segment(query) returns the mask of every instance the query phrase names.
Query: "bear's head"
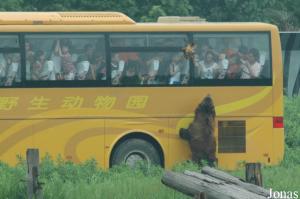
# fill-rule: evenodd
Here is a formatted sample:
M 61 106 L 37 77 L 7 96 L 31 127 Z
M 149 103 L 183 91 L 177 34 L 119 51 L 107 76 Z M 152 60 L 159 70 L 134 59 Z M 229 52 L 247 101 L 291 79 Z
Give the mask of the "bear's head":
M 210 116 L 214 118 L 216 115 L 214 104 L 212 99 L 210 95 L 207 95 L 203 100 L 198 106 L 196 110 L 195 111 L 195 112 L 196 117 L 197 115 L 201 115 L 206 114 L 204 115 Z

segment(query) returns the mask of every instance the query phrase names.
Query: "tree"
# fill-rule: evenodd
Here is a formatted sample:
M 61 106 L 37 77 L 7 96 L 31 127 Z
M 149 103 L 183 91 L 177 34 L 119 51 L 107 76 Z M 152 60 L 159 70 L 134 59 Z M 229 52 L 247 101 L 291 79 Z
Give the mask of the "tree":
M 143 16 L 141 17 L 141 21 L 150 22 L 154 22 L 152 21 L 158 20 L 156 19 L 160 16 L 166 16 L 166 14 L 162 7 L 159 5 L 154 5 L 150 10 L 147 16 Z
M 24 2 L 22 1 L 24 0 L 1 0 L 0 3 L 0 11 L 21 11 L 23 7 Z
M 141 21 L 152 22 L 156 21 L 159 16 L 185 16 L 189 15 L 198 16 L 205 18 L 209 21 L 216 21 L 220 22 L 229 21 L 251 21 L 268 22 L 276 24 L 282 30 L 292 30 L 299 29 L 300 17 L 300 1 L 292 0 L 207 0 L 142 0 L 114 0 L 116 1 L 108 0 L 53 0 L 49 1 L 41 0 L 0 0 L 0 10 L 5 11 L 89 11 L 117 11 L 122 12 L 136 21 Z

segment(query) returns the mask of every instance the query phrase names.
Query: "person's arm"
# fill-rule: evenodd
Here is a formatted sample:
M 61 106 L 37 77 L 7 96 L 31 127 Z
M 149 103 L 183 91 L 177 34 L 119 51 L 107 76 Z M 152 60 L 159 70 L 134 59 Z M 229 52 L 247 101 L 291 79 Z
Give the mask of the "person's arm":
M 56 43 L 54 50 L 54 54 L 58 56 L 62 56 L 61 47 L 60 46 L 60 42 L 61 41 L 57 40 Z
M 96 80 L 96 65 L 95 64 L 91 64 L 90 71 L 91 69 L 91 77 L 92 79 L 90 80 Z

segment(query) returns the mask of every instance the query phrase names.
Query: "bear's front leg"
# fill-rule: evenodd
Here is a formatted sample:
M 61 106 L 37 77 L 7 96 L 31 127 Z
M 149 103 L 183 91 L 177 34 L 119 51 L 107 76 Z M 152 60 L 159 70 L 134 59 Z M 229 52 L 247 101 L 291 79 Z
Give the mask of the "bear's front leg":
M 180 139 L 181 138 L 185 140 L 188 140 L 189 141 L 191 137 L 188 129 L 181 128 L 179 132 Z

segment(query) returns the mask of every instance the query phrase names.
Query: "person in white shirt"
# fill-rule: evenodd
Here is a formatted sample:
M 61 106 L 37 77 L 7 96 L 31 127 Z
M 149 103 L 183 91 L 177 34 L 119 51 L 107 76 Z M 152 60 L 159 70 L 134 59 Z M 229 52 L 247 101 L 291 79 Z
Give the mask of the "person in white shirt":
M 259 51 L 257 49 L 253 48 L 249 50 L 249 52 L 247 56 L 247 62 L 245 62 L 245 66 L 242 71 L 241 79 L 248 79 L 259 78 L 262 68 L 262 67 L 259 61 L 260 59 Z
M 207 51 L 205 55 L 204 60 L 199 62 L 199 64 L 197 64 L 199 74 L 196 74 L 196 78 L 197 76 L 200 77 L 202 79 L 213 79 L 217 78 L 219 73 L 219 69 L 218 65 L 214 59 L 215 54 L 211 51 Z
M 5 86 L 13 86 L 11 85 L 15 82 L 19 82 L 21 81 L 20 72 L 19 68 L 20 58 L 19 54 L 8 54 L 7 57 L 7 67 L 6 79 Z

